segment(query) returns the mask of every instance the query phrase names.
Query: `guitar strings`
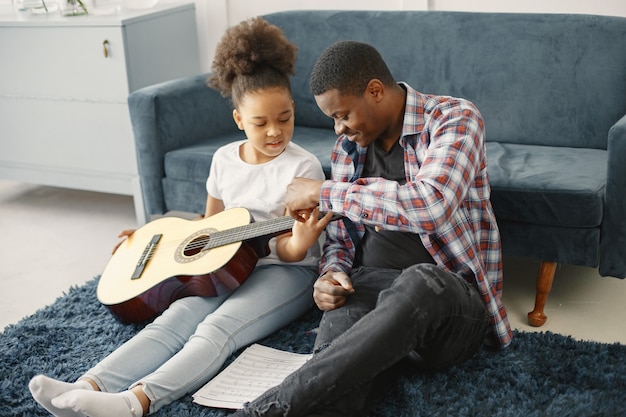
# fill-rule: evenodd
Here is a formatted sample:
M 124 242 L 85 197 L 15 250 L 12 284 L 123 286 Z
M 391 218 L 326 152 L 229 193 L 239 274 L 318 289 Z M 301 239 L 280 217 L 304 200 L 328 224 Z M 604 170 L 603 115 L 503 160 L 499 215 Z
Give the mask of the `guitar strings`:
M 276 226 L 282 224 L 281 229 L 290 229 L 293 225 L 294 220 L 287 216 L 278 218 L 269 220 L 265 222 L 254 223 L 222 231 L 217 231 L 208 235 L 208 237 L 202 245 L 193 243 L 187 246 L 189 248 L 195 248 L 207 246 L 208 239 L 208 249 L 254 238 L 269 234 L 276 229 Z
M 253 223 L 224 230 L 217 230 L 213 232 L 205 234 L 199 233 L 197 238 L 192 239 L 190 243 L 184 247 L 184 251 L 191 251 L 215 248 L 255 238 L 261 236 L 291 229 L 295 220 L 288 216 L 284 216 L 277 218 L 268 220 L 257 223 Z M 157 245 L 163 247 L 180 245 L 187 238 L 162 241 Z M 279 230 L 274 230 L 280 225 Z

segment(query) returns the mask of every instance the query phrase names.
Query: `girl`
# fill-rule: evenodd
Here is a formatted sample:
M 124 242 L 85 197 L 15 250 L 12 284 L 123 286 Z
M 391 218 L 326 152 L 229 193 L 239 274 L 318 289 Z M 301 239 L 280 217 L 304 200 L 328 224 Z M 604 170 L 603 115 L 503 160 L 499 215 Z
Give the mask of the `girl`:
M 316 279 L 319 256 L 318 237 L 330 219 L 331 213 L 318 220 L 318 211 L 314 209 L 305 222 L 296 222 L 291 232 L 270 240 L 271 255 L 260 259 L 251 276 L 235 291 L 218 297 L 188 297 L 177 300 L 158 318 L 72 384 L 38 375 L 31 380 L 29 387 L 35 400 L 57 417 L 99 416 L 136 417 L 155 412 L 165 405 L 199 388 L 218 373 L 226 359 L 237 350 L 266 336 L 289 323 L 312 306 L 312 283 Z M 293 73 L 297 48 L 286 39 L 280 29 L 258 17 L 229 29 L 218 45 L 209 85 L 232 99 L 234 121 L 248 138 L 224 146 L 215 153 L 207 182 L 208 196 L 205 215 L 209 216 L 229 208 L 246 207 L 257 221 L 285 215 L 284 196 L 288 183 L 297 176 L 324 180 L 321 164 L 315 157 L 291 141 L 294 128 L 294 107 L 288 75 Z

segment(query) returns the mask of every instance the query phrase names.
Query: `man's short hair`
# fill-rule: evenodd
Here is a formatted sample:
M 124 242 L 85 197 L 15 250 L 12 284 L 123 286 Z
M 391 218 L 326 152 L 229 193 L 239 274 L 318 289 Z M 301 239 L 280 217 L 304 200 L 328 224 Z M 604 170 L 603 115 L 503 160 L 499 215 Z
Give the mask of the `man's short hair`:
M 385 85 L 393 85 L 395 81 L 389 69 L 378 51 L 371 45 L 355 41 L 341 41 L 332 45 L 322 52 L 313 68 L 310 80 L 310 87 L 313 95 L 320 95 L 330 90 L 337 89 L 340 95 L 348 95 L 361 96 L 371 79 L 378 79 Z

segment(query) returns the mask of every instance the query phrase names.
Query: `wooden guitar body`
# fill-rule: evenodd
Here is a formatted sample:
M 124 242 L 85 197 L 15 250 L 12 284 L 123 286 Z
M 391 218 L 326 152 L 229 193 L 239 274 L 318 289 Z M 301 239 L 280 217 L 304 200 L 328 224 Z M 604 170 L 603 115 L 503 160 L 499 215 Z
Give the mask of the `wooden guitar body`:
M 134 232 L 118 249 L 107 264 L 98 284 L 97 295 L 100 302 L 107 306 L 116 318 L 124 323 L 134 323 L 149 319 L 164 311 L 175 300 L 188 296 L 217 296 L 233 290 L 246 280 L 254 268 L 259 257 L 256 249 L 246 242 L 248 227 L 253 225 L 250 213 L 244 208 L 228 210 L 202 220 L 193 221 L 170 217 L 154 220 Z M 213 242 L 213 237 L 220 235 L 219 231 L 227 231 L 226 242 Z M 211 243 L 218 246 L 209 248 Z

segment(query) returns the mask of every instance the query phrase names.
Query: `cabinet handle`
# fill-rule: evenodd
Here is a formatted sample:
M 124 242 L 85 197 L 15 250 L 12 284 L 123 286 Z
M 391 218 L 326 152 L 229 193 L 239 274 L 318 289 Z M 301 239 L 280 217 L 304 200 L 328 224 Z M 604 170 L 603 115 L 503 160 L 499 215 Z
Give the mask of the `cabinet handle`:
M 109 49 L 108 51 L 109 45 L 109 41 L 105 39 L 103 42 L 103 53 L 105 58 L 108 58 L 109 54 Z

